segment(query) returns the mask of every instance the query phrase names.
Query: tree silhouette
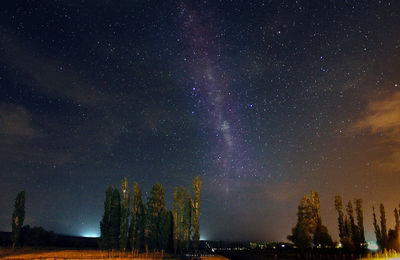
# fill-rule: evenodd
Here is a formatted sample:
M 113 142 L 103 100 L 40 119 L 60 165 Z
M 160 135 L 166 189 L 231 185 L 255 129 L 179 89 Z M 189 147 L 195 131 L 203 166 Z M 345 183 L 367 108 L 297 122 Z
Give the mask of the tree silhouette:
M 200 226 L 199 222 L 200 214 L 200 193 L 202 184 L 198 176 L 197 175 L 193 181 L 193 190 L 194 194 L 193 203 L 193 246 L 196 251 L 198 250 L 200 238 Z
M 12 246 L 13 248 L 20 243 L 20 235 L 21 229 L 23 225 L 25 214 L 25 191 L 22 191 L 17 194 L 14 205 L 14 211 L 12 215 L 12 232 L 11 236 L 12 242 Z
M 104 208 L 104 212 L 103 217 L 100 223 L 100 227 L 101 235 L 99 241 L 99 245 L 101 249 L 111 249 L 111 235 L 110 231 L 111 223 L 111 201 L 114 188 L 110 185 L 111 186 L 108 186 L 105 192 L 106 196 L 105 197 Z
M 119 248 L 124 251 L 126 250 L 128 243 L 129 220 L 130 210 L 130 195 L 128 189 L 128 182 L 126 176 L 121 182 L 121 188 L 122 196 L 121 205 L 120 215 L 121 213 L 120 224 L 120 225 Z
M 133 190 L 132 207 L 131 213 L 130 236 L 130 240 L 131 248 L 134 249 L 140 250 L 144 244 L 145 240 L 145 228 L 146 223 L 145 218 L 146 218 L 145 207 L 143 203 L 141 190 L 139 184 L 135 182 L 133 186 Z
M 115 188 L 112 194 L 111 204 L 110 211 L 110 244 L 112 249 L 118 249 L 119 247 L 119 242 L 121 214 L 120 198 L 120 194 L 118 189 Z

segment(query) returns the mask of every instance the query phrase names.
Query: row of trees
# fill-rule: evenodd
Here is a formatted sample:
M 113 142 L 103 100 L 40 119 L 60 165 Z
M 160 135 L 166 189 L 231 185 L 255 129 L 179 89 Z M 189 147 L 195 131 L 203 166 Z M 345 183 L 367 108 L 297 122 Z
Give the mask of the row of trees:
M 297 220 L 297 224 L 292 230 L 292 234 L 287 237 L 291 241 L 302 251 L 314 248 L 332 248 L 335 244 L 329 234 L 327 227 L 322 224 L 322 219 L 320 213 L 320 204 L 318 192 L 311 191 L 309 196 L 306 195 L 302 198 L 298 207 Z M 335 208 L 338 214 L 338 225 L 340 242 L 343 248 L 347 252 L 363 253 L 367 245 L 365 241 L 363 218 L 362 201 L 361 199 L 355 199 L 354 203 L 356 206 L 356 216 L 354 216 L 353 204 L 351 200 L 348 201 L 346 208 L 346 215 L 343 210 L 343 204 L 341 196 L 338 194 L 335 198 Z
M 310 196 L 306 195 L 302 198 L 298 207 L 296 226 L 292 230 L 292 234 L 287 237 L 291 241 L 302 251 L 313 248 L 326 248 L 333 247 L 334 245 L 326 227 L 322 223 L 320 212 L 320 207 L 319 196 L 317 192 L 311 191 Z M 348 200 L 344 211 L 341 195 L 337 195 L 334 202 L 335 208 L 338 215 L 338 224 L 340 244 L 346 252 L 363 254 L 368 245 L 365 240 L 363 210 L 361 199 Z M 384 205 L 381 203 L 379 209 L 380 217 L 379 224 L 376 216 L 375 207 L 373 207 L 373 222 L 377 243 L 380 249 L 393 249 L 400 252 L 400 207 L 394 209 L 395 227 L 388 230 Z M 355 212 L 353 208 L 353 201 L 355 206 Z
M 365 240 L 363 218 L 362 203 L 362 199 L 355 199 L 354 202 L 356 206 L 356 219 L 357 223 L 355 222 L 353 206 L 351 200 L 349 200 L 346 207 L 346 211 L 347 215 L 344 215 L 343 210 L 343 205 L 341 196 L 337 195 L 335 198 L 335 208 L 338 214 L 338 223 L 340 243 L 341 243 L 343 248 L 347 251 L 361 253 L 365 250 L 367 244 Z
M 398 252 L 400 252 L 400 242 L 399 238 L 400 230 L 400 220 L 399 216 L 400 212 L 400 207 L 399 209 L 395 208 L 394 210 L 395 224 L 395 228 L 387 230 L 387 224 L 385 210 L 384 206 L 381 202 L 379 209 L 380 213 L 380 224 L 379 226 L 376 215 L 374 206 L 373 208 L 373 224 L 375 232 L 377 243 L 380 249 L 393 249 Z
M 194 195 L 192 199 L 190 191 L 186 191 L 184 187 L 178 188 L 174 187 L 173 206 L 172 212 L 165 207 L 165 195 L 163 186 L 159 183 L 154 184 L 145 204 L 144 203 L 141 190 L 138 183 L 134 182 L 132 194 L 128 189 L 128 182 L 125 177 L 121 183 L 121 192 L 116 188 L 109 186 L 106 190 L 106 196 L 104 206 L 104 214 L 100 224 L 101 236 L 99 240 L 100 248 L 108 250 L 118 249 L 124 251 L 129 247 L 137 252 L 142 249 L 153 249 L 164 250 L 169 249 L 175 253 L 189 250 L 191 244 L 196 251 L 198 249 L 200 236 L 199 234 L 200 198 L 201 182 L 198 176 L 193 180 L 193 191 Z

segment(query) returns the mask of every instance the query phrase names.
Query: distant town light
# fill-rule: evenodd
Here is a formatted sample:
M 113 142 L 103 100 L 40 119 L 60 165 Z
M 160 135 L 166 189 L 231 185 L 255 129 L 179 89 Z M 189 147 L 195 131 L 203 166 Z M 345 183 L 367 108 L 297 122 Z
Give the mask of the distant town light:
M 98 234 L 94 232 L 86 232 L 82 234 L 82 237 L 92 238 L 96 238 L 100 237 L 99 234 Z
M 372 251 L 377 251 L 379 248 L 375 241 L 370 241 L 366 244 L 368 244 L 367 248 Z

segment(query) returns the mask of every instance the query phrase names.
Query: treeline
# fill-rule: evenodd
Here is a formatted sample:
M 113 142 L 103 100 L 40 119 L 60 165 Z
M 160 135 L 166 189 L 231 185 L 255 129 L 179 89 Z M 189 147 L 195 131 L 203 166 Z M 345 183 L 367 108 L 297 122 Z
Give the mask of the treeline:
M 100 248 L 104 250 L 118 250 L 125 251 L 129 248 L 137 254 L 141 250 L 168 250 L 175 253 L 182 253 L 191 249 L 198 250 L 200 236 L 199 232 L 200 200 L 201 181 L 198 176 L 193 181 L 193 198 L 190 191 L 186 191 L 184 187 L 174 188 L 173 201 L 173 207 L 172 211 L 165 208 L 165 194 L 163 186 L 159 183 L 154 184 L 148 197 L 146 203 L 143 201 L 142 192 L 138 183 L 134 182 L 132 192 L 129 191 L 127 178 L 124 178 L 121 183 L 121 191 L 113 186 L 108 186 L 105 192 L 104 214 L 100 223 L 100 227 L 101 235 L 99 241 Z
M 333 242 L 326 226 L 322 225 L 322 219 L 320 213 L 320 207 L 319 194 L 311 190 L 310 196 L 306 195 L 301 199 L 298 208 L 296 225 L 292 230 L 292 234 L 287 238 L 294 243 L 297 248 L 302 252 L 310 251 L 312 249 L 340 248 L 345 253 L 361 255 L 365 254 L 368 245 L 365 240 L 364 221 L 363 215 L 362 200 L 358 198 L 347 202 L 344 210 L 342 199 L 340 195 L 335 196 L 334 204 L 338 217 L 339 243 Z M 380 214 L 379 225 L 374 206 L 373 209 L 373 222 L 377 243 L 380 250 L 395 250 L 400 252 L 400 241 L 399 237 L 400 227 L 400 209 L 394 208 L 395 226 L 393 229 L 387 229 L 385 210 L 381 202 L 379 210 Z M 355 206 L 355 211 L 353 208 L 353 201 Z
M 355 208 L 355 212 L 354 214 L 353 204 L 350 199 L 348 202 L 344 213 L 343 204 L 341 196 L 337 195 L 334 201 L 334 205 L 338 215 L 338 225 L 340 242 L 338 243 L 333 241 L 326 226 L 322 224 L 322 220 L 320 212 L 320 204 L 319 195 L 317 192 L 311 191 L 309 196 L 306 195 L 302 198 L 298 207 L 297 220 L 297 224 L 292 230 L 292 235 L 288 235 L 288 239 L 294 243 L 297 248 L 303 253 L 312 250 L 325 250 L 333 248 L 340 248 L 343 253 L 360 255 L 364 254 L 368 244 L 365 241 L 362 204 L 362 199 L 354 199 Z

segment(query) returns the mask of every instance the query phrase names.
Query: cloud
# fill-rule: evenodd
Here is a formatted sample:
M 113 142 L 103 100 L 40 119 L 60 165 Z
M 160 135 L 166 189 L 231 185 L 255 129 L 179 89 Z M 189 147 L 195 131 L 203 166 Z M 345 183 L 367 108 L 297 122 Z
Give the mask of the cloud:
M 379 166 L 387 170 L 396 171 L 400 171 L 400 92 L 395 92 L 389 97 L 379 100 L 370 102 L 367 108 L 366 115 L 351 126 L 350 132 L 362 133 L 375 137 L 369 141 L 374 141 L 375 152 L 381 159 L 378 160 Z
M 0 55 L 5 57 L 9 63 L 11 65 L 22 70 L 27 75 L 33 79 L 38 84 L 35 84 L 35 90 L 54 97 L 72 100 L 74 102 L 86 105 L 95 105 L 106 102 L 106 97 L 92 85 L 85 80 L 81 75 L 59 60 L 49 58 L 34 52 L 28 48 L 24 48 L 16 39 L 13 39 L 3 33 L 0 33 Z
M 12 104 L 4 103 L 0 103 L 0 134 L 9 138 L 7 138 L 2 140 L 7 140 L 11 137 L 21 137 L 31 139 L 42 136 L 41 131 L 37 127 L 33 125 L 32 121 L 31 114 L 28 110 L 21 106 L 17 106 Z

